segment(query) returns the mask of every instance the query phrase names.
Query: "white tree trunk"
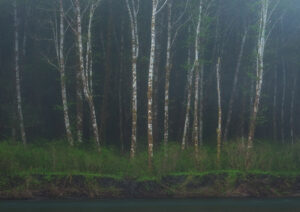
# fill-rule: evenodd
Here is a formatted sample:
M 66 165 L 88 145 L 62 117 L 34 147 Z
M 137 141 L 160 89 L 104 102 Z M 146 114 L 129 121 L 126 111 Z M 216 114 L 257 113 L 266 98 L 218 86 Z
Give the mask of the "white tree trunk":
M 189 126 L 190 119 L 189 116 L 191 105 L 192 83 L 193 76 L 195 73 L 195 91 L 194 110 L 194 114 L 193 131 L 192 136 L 193 134 L 193 139 L 196 155 L 198 151 L 199 138 L 198 123 L 198 112 L 199 90 L 199 57 L 200 39 L 201 27 L 202 17 L 203 1 L 201 0 L 200 2 L 199 9 L 197 26 L 196 31 L 196 36 L 194 45 L 195 51 L 195 56 L 193 64 L 189 73 L 188 74 L 188 79 L 187 83 L 188 87 L 187 104 L 185 118 L 184 128 L 181 147 L 183 149 L 185 149 L 187 137 L 187 133 Z
M 186 108 L 184 126 L 182 141 L 181 147 L 183 151 L 184 150 L 186 146 L 187 136 L 188 131 L 189 127 L 190 119 L 191 99 L 192 93 L 192 89 L 193 73 L 193 69 L 189 70 L 188 69 L 187 80 L 187 98 L 186 103 L 187 101 Z
M 75 0 L 76 20 L 76 24 L 77 30 L 76 34 L 77 40 L 77 44 L 79 59 L 81 77 L 83 92 L 85 98 L 89 106 L 94 136 L 95 141 L 98 148 L 100 151 L 100 142 L 99 138 L 98 127 L 95 110 L 93 99 L 92 95 L 88 86 L 88 79 L 86 78 L 84 65 L 83 52 L 82 36 L 81 17 L 81 13 L 80 4 L 79 0 Z
M 81 75 L 79 67 L 78 70 L 76 72 L 76 121 L 77 137 L 77 141 L 80 143 L 84 142 L 83 141 L 82 137 L 83 135 L 83 101 Z
M 217 86 L 218 104 L 218 120 L 217 137 L 217 160 L 219 163 L 220 159 L 221 151 L 221 147 L 222 125 L 222 112 L 221 97 L 220 78 L 221 78 L 220 73 L 221 60 L 219 56 L 218 61 L 216 68 L 216 74 Z
M 25 146 L 27 142 L 26 139 L 26 134 L 24 124 L 23 111 L 22 107 L 21 88 L 20 70 L 19 65 L 19 57 L 20 53 L 19 48 L 19 32 L 18 34 L 19 27 L 19 23 L 17 5 L 17 1 L 15 0 L 13 1 L 14 15 L 14 43 L 15 47 L 14 51 L 15 57 L 15 67 L 16 91 L 16 96 L 17 110 L 19 125 L 21 137 L 23 143 Z
M 88 28 L 87 35 L 86 50 L 86 54 L 85 59 L 86 57 L 85 66 L 85 72 L 87 80 L 89 90 L 90 90 L 91 95 L 93 95 L 93 67 L 92 48 L 92 25 L 95 11 L 100 1 L 101 0 L 94 0 L 91 5 L 90 8 L 89 15 Z
M 124 24 L 122 20 L 121 25 L 121 35 L 120 54 L 120 63 L 119 80 L 119 84 L 118 95 L 119 105 L 118 103 L 119 109 L 119 128 L 120 138 L 121 148 L 122 154 L 124 151 L 124 127 L 123 112 L 124 114 L 123 105 L 123 81 L 124 63 Z
M 164 109 L 164 142 L 165 148 L 166 148 L 169 137 L 169 93 L 170 79 L 171 67 L 172 69 L 171 60 L 171 40 L 172 16 L 172 1 L 169 1 L 168 4 L 168 17 L 167 36 L 167 43 L 166 60 L 166 64 L 165 83 L 165 90 Z
M 202 62 L 200 72 L 200 90 L 199 97 L 200 101 L 199 106 L 199 142 L 202 147 L 203 143 L 203 120 L 204 102 L 204 65 Z
M 191 64 L 192 50 L 190 46 L 188 52 L 188 57 L 187 62 L 188 66 L 186 88 L 185 94 L 186 92 L 186 104 L 184 120 L 184 125 L 183 134 L 182 138 L 181 149 L 184 150 L 186 146 L 186 142 L 188 135 L 187 137 L 189 127 L 190 117 L 191 100 L 192 90 L 193 73 L 193 69 L 190 69 Z M 189 28 L 189 35 L 191 31 L 189 26 Z
M 204 1 L 200 0 L 199 8 L 198 21 L 196 30 L 195 47 L 195 58 L 194 62 L 195 80 L 195 90 L 194 107 L 194 111 L 193 130 L 193 134 L 192 132 L 194 145 L 195 151 L 196 156 L 198 152 L 199 139 L 199 135 L 198 118 L 198 113 L 199 107 L 198 109 L 199 97 L 199 90 L 200 70 L 199 52 L 200 48 L 200 41 L 202 17 L 203 6 L 203 2 Z
M 131 38 L 132 60 L 132 94 L 131 98 L 132 116 L 132 125 L 131 144 L 130 157 L 133 158 L 135 157 L 136 148 L 137 136 L 137 62 L 139 54 L 139 42 L 137 17 L 138 7 L 139 1 L 131 0 L 131 4 L 130 5 L 129 0 L 126 0 L 127 9 L 129 14 L 131 31 Z
M 72 147 L 74 143 L 71 130 L 69 116 L 68 111 L 68 107 L 67 94 L 65 80 L 66 76 L 65 75 L 65 70 L 64 51 L 64 41 L 65 37 L 64 16 L 63 4 L 62 0 L 59 1 L 60 21 L 60 27 L 59 32 L 60 30 L 59 39 L 59 46 L 56 47 L 58 54 L 57 56 L 59 61 L 60 83 L 61 81 L 61 91 L 63 107 L 64 116 L 65 128 L 67 136 L 68 142 Z
M 250 121 L 248 140 L 247 151 L 247 155 L 252 148 L 253 146 L 253 141 L 255 130 L 256 121 L 261 95 L 263 81 L 264 67 L 264 55 L 266 39 L 266 31 L 268 15 L 269 4 L 269 0 L 261 0 L 261 14 L 259 26 L 258 47 L 257 57 L 256 78 L 256 89 L 253 107 L 251 116 Z
M 195 82 L 194 86 L 195 91 L 194 104 L 194 112 L 193 127 L 193 131 L 192 135 L 194 146 L 195 152 L 197 156 L 198 151 L 199 137 L 199 131 L 198 118 L 199 112 L 198 114 L 199 108 L 198 109 L 199 97 L 199 82 L 200 78 L 199 63 L 198 61 L 197 64 L 195 66 Z
M 152 0 L 152 8 L 151 29 L 151 42 L 150 59 L 148 77 L 148 89 L 147 93 L 148 103 L 148 125 L 147 129 L 148 133 L 148 164 L 150 169 L 152 168 L 153 150 L 153 130 L 152 115 L 153 91 L 153 73 L 155 58 L 155 54 L 156 34 L 156 15 L 158 3 L 158 0 Z

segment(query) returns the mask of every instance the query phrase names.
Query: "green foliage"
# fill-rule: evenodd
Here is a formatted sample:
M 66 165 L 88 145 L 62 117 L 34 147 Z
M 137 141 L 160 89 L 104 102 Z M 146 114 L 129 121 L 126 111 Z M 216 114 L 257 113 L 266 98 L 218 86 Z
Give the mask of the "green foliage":
M 168 148 L 158 147 L 155 152 L 152 171 L 148 169 L 147 152 L 138 152 L 134 160 L 130 160 L 128 155 L 122 155 L 116 149 L 110 148 L 102 148 L 101 154 L 91 146 L 86 145 L 74 147 L 69 147 L 65 141 L 57 141 L 53 142 L 45 141 L 31 144 L 26 146 L 9 142 L 4 142 L 0 143 L 0 169 L 2 175 L 8 175 L 24 173 L 39 173 L 43 174 L 56 173 L 72 174 L 81 173 L 94 175 L 105 175 L 126 178 L 128 177 L 142 179 L 162 176 L 179 173 L 187 173 L 202 174 L 208 172 L 223 170 L 231 171 L 229 170 L 251 171 L 256 170 L 260 172 L 285 172 L 290 173 L 297 172 L 300 168 L 300 142 L 292 146 L 286 145 L 281 145 L 268 142 L 258 142 L 251 153 L 251 159 L 247 170 L 246 165 L 246 149 L 244 144 L 240 140 L 233 142 L 228 142 L 223 146 L 220 164 L 216 162 L 216 149 L 204 146 L 199 149 L 199 154 L 196 159 L 194 151 L 192 147 L 182 151 L 179 144 L 169 143 Z

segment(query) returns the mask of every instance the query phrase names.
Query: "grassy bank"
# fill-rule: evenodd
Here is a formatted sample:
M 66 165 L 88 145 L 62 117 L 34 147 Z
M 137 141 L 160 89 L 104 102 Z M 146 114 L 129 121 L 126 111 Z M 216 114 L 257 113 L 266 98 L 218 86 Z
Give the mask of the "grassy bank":
M 275 197 L 300 196 L 300 143 L 292 146 L 257 142 L 252 153 L 252 157 L 248 170 L 245 166 L 245 150 L 240 142 L 232 142 L 223 146 L 220 164 L 216 163 L 216 149 L 207 146 L 201 147 L 198 156 L 198 161 L 195 160 L 194 152 L 192 148 L 182 151 L 178 144 L 170 143 L 166 158 L 162 147 L 155 149 L 154 161 L 152 170 L 148 170 L 147 153 L 139 150 L 135 160 L 130 161 L 128 153 L 124 153 L 112 148 L 103 148 L 101 153 L 97 152 L 92 146 L 78 146 L 71 148 L 63 141 L 39 142 L 35 144 L 30 144 L 25 147 L 20 144 L 5 142 L 0 142 L 0 199 L 68 198 L 153 198 L 164 197 L 168 198 L 179 197 L 185 198 L 190 197 Z
M 189 148 L 182 152 L 179 145 L 174 143 L 170 143 L 167 151 L 167 158 L 164 157 L 164 151 L 162 147 L 155 150 L 153 171 L 149 171 L 147 165 L 147 152 L 138 151 L 136 159 L 132 161 L 129 160 L 129 154 L 121 152 L 112 148 L 103 148 L 100 154 L 90 146 L 79 146 L 71 148 L 62 141 L 54 141 L 27 145 L 25 149 L 23 145 L 9 142 L 0 142 L 0 168 L 1 174 L 10 175 L 25 173 L 38 173 L 42 174 L 53 173 L 80 174 L 78 173 L 114 176 L 124 178 L 131 177 L 135 178 L 152 177 L 158 177 L 178 173 L 199 173 L 210 172 L 220 170 L 238 170 L 243 171 L 278 172 L 291 173 L 300 171 L 300 144 L 298 143 L 292 146 L 286 145 L 271 144 L 266 142 L 256 142 L 252 155 L 250 164 L 247 170 L 245 166 L 245 150 L 240 142 L 231 142 L 223 146 L 220 164 L 216 164 L 216 149 L 205 146 L 200 148 L 199 154 L 197 163 L 195 160 L 193 149 Z

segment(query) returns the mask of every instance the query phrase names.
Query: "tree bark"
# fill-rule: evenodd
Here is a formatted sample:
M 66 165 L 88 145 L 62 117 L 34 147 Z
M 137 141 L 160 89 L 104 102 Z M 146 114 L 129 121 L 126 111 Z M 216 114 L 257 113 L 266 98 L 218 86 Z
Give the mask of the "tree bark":
M 153 149 L 153 125 L 152 120 L 153 116 L 152 112 L 153 94 L 153 72 L 155 60 L 155 54 L 156 34 L 156 14 L 157 10 L 158 2 L 157 0 L 152 0 L 152 8 L 151 29 L 151 42 L 150 59 L 148 77 L 148 89 L 147 93 L 148 103 L 148 116 L 148 126 L 147 130 L 148 138 L 148 165 L 150 169 L 152 169 Z
M 124 114 L 123 107 L 123 81 L 124 63 L 124 24 L 122 20 L 121 27 L 122 27 L 121 32 L 122 33 L 121 35 L 120 54 L 120 62 L 119 81 L 118 97 L 119 103 L 119 131 L 120 135 L 121 151 L 124 152 L 124 127 L 123 112 Z
M 171 41 L 172 15 L 172 1 L 169 1 L 168 4 L 168 17 L 167 36 L 167 43 L 166 60 L 166 64 L 165 83 L 165 90 L 164 109 L 164 144 L 165 148 L 167 147 L 167 143 L 169 138 L 169 93 L 170 79 L 171 67 L 172 69 L 171 60 Z
M 184 150 L 186 146 L 187 137 L 190 121 L 190 115 L 191 103 L 192 89 L 193 73 L 193 69 L 189 69 L 187 72 L 187 84 L 186 82 L 187 93 L 186 102 L 187 102 L 186 106 L 184 122 L 183 136 L 182 137 L 181 149 Z M 191 56 L 191 50 L 189 50 L 188 63 L 189 67 L 190 66 Z
M 60 25 L 59 46 L 55 47 L 57 48 L 58 55 L 57 55 L 59 62 L 60 81 L 61 83 L 61 91 L 63 107 L 64 116 L 65 128 L 67 136 L 68 141 L 71 146 L 75 145 L 74 144 L 73 138 L 70 125 L 69 114 L 68 107 L 67 94 L 65 80 L 66 82 L 65 69 L 64 49 L 64 43 L 65 35 L 64 30 L 65 32 L 64 21 L 64 13 L 63 4 L 62 0 L 59 1 L 60 21 Z
M 221 78 L 220 73 L 221 60 L 219 56 L 218 61 L 216 68 L 216 74 L 217 86 L 218 104 L 218 120 L 217 137 L 217 161 L 219 164 L 220 160 L 221 151 L 221 147 L 222 125 L 222 114 L 221 97 L 220 79 Z
M 83 101 L 81 75 L 79 67 L 76 72 L 77 72 L 76 75 L 76 121 L 77 137 L 77 141 L 80 143 L 84 142 L 83 141 L 83 137 L 82 139 L 83 133 Z
M 204 1 L 200 0 L 199 9 L 199 13 L 197 27 L 196 31 L 195 46 L 195 58 L 194 62 L 195 80 L 195 89 L 194 108 L 194 114 L 193 127 L 193 131 L 192 136 L 193 134 L 193 140 L 195 153 L 196 157 L 198 153 L 199 137 L 198 114 L 199 92 L 199 91 L 200 65 L 199 57 L 200 43 L 201 28 L 202 18 L 203 2 Z
M 17 110 L 19 125 L 21 137 L 23 143 L 25 146 L 27 142 L 25 129 L 24 124 L 23 111 L 22 106 L 21 87 L 20 71 L 19 62 L 19 57 L 20 53 L 19 46 L 19 21 L 18 16 L 17 1 L 15 0 L 13 1 L 14 15 L 14 44 L 15 50 L 14 48 L 15 60 L 15 69 L 16 89 L 16 96 Z
M 164 25 L 164 19 L 163 14 L 159 14 L 157 18 L 156 31 L 156 40 L 155 61 L 153 75 L 153 140 L 156 141 L 160 141 L 161 139 L 161 134 L 163 133 L 161 130 L 161 124 L 159 118 L 159 110 L 160 102 L 159 98 L 160 96 L 159 91 L 159 87 L 160 79 L 159 81 L 160 70 L 162 58 L 162 37 L 163 33 L 162 33 Z
M 92 95 L 88 87 L 88 79 L 86 78 L 85 71 L 83 55 L 82 33 L 81 20 L 81 12 L 79 0 L 75 0 L 76 20 L 76 24 L 77 30 L 76 34 L 77 42 L 78 54 L 79 58 L 80 70 L 82 84 L 83 92 L 85 98 L 89 106 L 92 125 L 94 136 L 95 141 L 99 151 L 100 151 L 100 142 L 99 138 L 98 127 L 95 110 L 93 99 Z
M 130 157 L 133 159 L 135 156 L 136 149 L 137 135 L 137 62 L 139 54 L 139 42 L 137 17 L 138 7 L 139 2 L 136 3 L 135 0 L 132 0 L 130 6 L 129 0 L 126 0 L 126 3 L 130 19 L 131 33 L 131 38 L 132 60 L 132 95 L 131 99 L 132 115 L 132 127 L 131 140 L 131 144 Z
M 247 97 L 245 93 L 246 92 L 242 92 L 242 107 L 240 117 L 241 122 L 240 127 L 240 134 L 243 147 L 245 143 L 245 119 L 246 113 L 245 115 L 246 109 L 246 101 Z
M 256 89 L 253 107 L 251 116 L 250 120 L 249 129 L 248 141 L 247 150 L 247 155 L 248 155 L 253 146 L 253 141 L 255 130 L 257 114 L 258 112 L 261 95 L 263 81 L 264 65 L 264 55 L 266 39 L 266 30 L 268 15 L 269 4 L 269 0 L 261 0 L 262 5 L 261 6 L 261 13 L 259 29 L 258 44 L 257 60 L 256 73 Z
M 204 102 L 204 64 L 201 65 L 200 74 L 200 90 L 199 97 L 200 101 L 199 106 L 199 142 L 202 147 L 203 143 L 203 120 Z

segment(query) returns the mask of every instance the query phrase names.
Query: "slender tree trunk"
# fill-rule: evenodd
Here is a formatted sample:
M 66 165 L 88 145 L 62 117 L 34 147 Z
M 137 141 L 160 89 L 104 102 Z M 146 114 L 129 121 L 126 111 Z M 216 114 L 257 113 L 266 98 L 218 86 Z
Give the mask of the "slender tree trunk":
M 278 73 L 276 68 L 274 71 L 274 87 L 273 104 L 273 138 L 275 142 L 277 139 L 277 92 L 278 88 L 277 84 L 278 78 Z
M 250 150 L 252 149 L 253 145 L 253 141 L 255 130 L 256 121 L 261 95 L 263 79 L 264 67 L 264 55 L 266 39 L 266 30 L 268 14 L 269 2 L 269 0 L 262 0 L 261 11 L 261 12 L 258 41 L 257 65 L 256 70 L 256 89 L 254 101 L 251 118 L 250 119 L 248 140 L 247 151 L 247 157 L 248 155 Z
M 251 109 L 252 107 L 253 109 L 254 102 L 255 88 L 254 90 L 255 85 L 255 81 L 252 77 L 251 79 L 250 86 L 250 93 L 249 91 L 250 99 L 250 111 Z M 251 116 L 252 114 L 251 115 L 252 110 L 250 113 L 250 118 L 251 120 Z
M 150 61 L 149 65 L 148 82 L 148 89 L 147 93 L 148 103 L 148 129 L 147 127 L 148 135 L 148 164 L 150 169 L 152 168 L 153 150 L 153 126 L 152 119 L 153 115 L 152 112 L 153 92 L 153 72 L 155 60 L 155 54 L 156 34 L 156 16 L 158 1 L 156 0 L 152 0 L 152 9 L 151 30 L 151 40 Z
M 16 142 L 17 140 L 17 118 L 16 111 L 17 113 L 16 102 L 15 97 L 13 97 L 12 108 L 13 106 L 12 112 L 12 116 L 11 114 L 12 119 L 11 128 L 12 138 L 13 142 Z
M 83 95 L 82 90 L 83 90 L 82 86 L 81 71 L 79 66 L 76 71 L 76 123 L 77 137 L 77 141 L 80 143 L 84 142 L 83 141 Z M 76 43 L 76 47 L 78 50 L 78 43 Z
M 83 52 L 82 36 L 81 17 L 81 12 L 79 0 L 75 0 L 76 18 L 77 31 L 76 33 L 77 41 L 77 45 L 79 58 L 80 68 L 81 78 L 84 96 L 89 106 L 92 125 L 94 136 L 95 141 L 98 148 L 100 151 L 100 142 L 99 138 L 98 127 L 95 110 L 93 99 L 93 98 L 88 87 L 88 79 L 86 78 L 84 65 Z
M 290 110 L 290 131 L 291 141 L 293 145 L 294 143 L 294 112 L 295 100 L 297 84 L 297 78 L 295 75 L 294 79 L 292 91 L 292 96 Z
M 27 142 L 26 139 L 26 134 L 24 124 L 23 111 L 22 106 L 21 87 L 20 71 L 19 64 L 19 54 L 20 56 L 19 47 L 19 32 L 18 34 L 19 27 L 19 23 L 17 5 L 17 1 L 15 0 L 13 1 L 14 13 L 14 43 L 15 47 L 14 51 L 15 55 L 15 67 L 16 87 L 16 97 L 17 109 L 18 119 L 21 137 L 23 143 L 25 146 Z
M 163 15 L 159 14 L 157 18 L 156 31 L 156 41 L 155 60 L 153 76 L 153 137 L 154 141 L 160 141 L 161 139 L 161 130 L 159 118 L 159 102 L 160 104 L 159 97 L 159 78 L 160 70 L 162 55 L 162 37 L 163 19 Z
M 195 83 L 194 87 L 195 91 L 194 104 L 194 111 L 193 128 L 193 140 L 195 152 L 196 157 L 198 153 L 199 135 L 198 116 L 199 112 L 198 114 L 199 92 L 199 83 L 200 77 L 199 64 L 196 64 L 195 67 Z
M 187 133 L 189 126 L 190 119 L 189 115 L 191 106 L 192 84 L 193 75 L 195 74 L 195 87 L 194 114 L 193 131 L 192 136 L 193 134 L 193 139 L 195 150 L 195 154 L 197 154 L 198 150 L 199 139 L 198 122 L 198 111 L 199 91 L 198 93 L 199 87 L 199 58 L 200 38 L 201 28 L 202 14 L 203 2 L 202 0 L 200 1 L 199 10 L 198 21 L 197 25 L 195 42 L 194 46 L 195 50 L 195 58 L 193 64 L 193 65 L 188 73 L 188 77 L 187 84 L 188 88 L 187 103 L 185 118 L 184 128 L 181 147 L 182 145 L 182 150 L 184 150 L 186 146 L 187 134 Z
M 232 116 L 234 99 L 236 94 L 237 87 L 239 74 L 241 65 L 242 59 L 244 53 L 244 49 L 247 37 L 248 31 L 248 29 L 246 29 L 243 36 L 241 44 L 241 46 L 238 58 L 237 65 L 235 70 L 234 79 L 233 85 L 230 97 L 228 110 L 227 115 L 227 117 L 225 127 L 223 140 L 226 142 L 228 137 L 228 134 L 230 126 Z
M 79 67 L 76 74 L 76 121 L 77 137 L 77 141 L 80 143 L 84 142 L 83 141 L 83 137 L 82 139 L 83 133 L 83 101 L 82 88 L 81 75 Z
M 66 76 L 65 75 L 65 70 L 64 51 L 64 41 L 65 37 L 64 30 L 65 32 L 64 23 L 64 15 L 63 4 L 62 0 L 59 1 L 60 19 L 60 27 L 59 46 L 57 47 L 58 51 L 59 67 L 60 74 L 61 90 L 62 99 L 64 116 L 65 128 L 67 136 L 68 141 L 71 146 L 75 145 L 74 144 L 73 138 L 71 130 L 69 116 L 68 111 L 68 107 L 67 94 L 65 80 Z
M 166 65 L 165 84 L 165 90 L 164 109 L 164 144 L 165 148 L 167 147 L 167 143 L 169 138 L 169 93 L 170 79 L 171 67 L 172 69 L 171 60 L 171 41 L 172 15 L 172 3 L 170 0 L 168 3 L 168 17 L 167 42 L 166 61 Z
M 283 66 L 283 79 L 282 92 L 281 109 L 281 140 L 283 144 L 285 141 L 285 135 L 284 131 L 285 127 L 285 108 L 286 86 L 286 68 L 284 63 Z
M 193 73 L 193 69 L 189 69 L 187 73 L 187 93 L 186 103 L 187 101 L 186 107 L 184 123 L 184 127 L 182 141 L 181 147 L 183 151 L 184 150 L 186 146 L 186 142 L 188 135 L 187 137 L 190 121 L 190 115 L 191 103 L 192 89 Z M 191 53 L 189 53 L 188 65 L 189 64 L 190 66 L 190 61 Z
M 194 63 L 195 75 L 195 89 L 194 108 L 194 114 L 193 127 L 193 131 L 192 136 L 193 134 L 193 141 L 195 150 L 195 154 L 197 157 L 198 151 L 199 140 L 198 111 L 199 95 L 199 91 L 200 65 L 199 56 L 200 44 L 201 26 L 202 18 L 203 2 L 204 1 L 200 0 L 199 9 L 198 23 L 197 25 L 195 43 L 195 59 Z
M 202 62 L 200 72 L 200 90 L 199 97 L 200 101 L 199 108 L 199 142 L 202 147 L 203 143 L 203 120 L 204 102 L 204 65 Z
M 121 37 L 120 56 L 120 63 L 119 82 L 119 88 L 118 93 L 119 105 L 119 131 L 120 135 L 121 151 L 124 152 L 124 136 L 123 111 L 123 81 L 124 63 L 124 24 L 122 20 L 121 27 L 122 27 L 121 32 Z
M 221 150 L 221 146 L 222 126 L 222 114 L 221 97 L 220 79 L 220 72 L 221 60 L 219 56 L 218 61 L 216 68 L 216 73 L 217 85 L 218 103 L 218 120 L 217 137 L 217 158 L 218 164 L 220 161 Z
M 85 69 L 86 79 L 87 77 L 88 88 L 90 91 L 91 95 L 93 95 L 93 67 L 92 48 L 92 25 L 93 21 L 94 13 L 97 7 L 97 2 L 93 2 L 90 7 L 89 15 L 88 28 L 87 37 L 86 48 L 86 52 Z
M 130 19 L 131 33 L 131 37 L 132 59 L 132 95 L 131 99 L 132 115 L 132 126 L 131 143 L 131 147 L 130 154 L 131 158 L 135 157 L 136 148 L 137 136 L 137 62 L 139 54 L 139 38 L 138 33 L 137 12 L 137 7 L 136 2 L 132 0 L 132 3 L 130 7 L 129 0 L 126 0 L 126 3 Z
M 242 96 L 243 94 L 242 99 L 242 110 L 240 116 L 241 123 L 240 128 L 240 133 L 243 147 L 244 147 L 245 141 L 245 117 L 246 113 L 245 115 L 246 109 L 246 95 L 243 91 Z

